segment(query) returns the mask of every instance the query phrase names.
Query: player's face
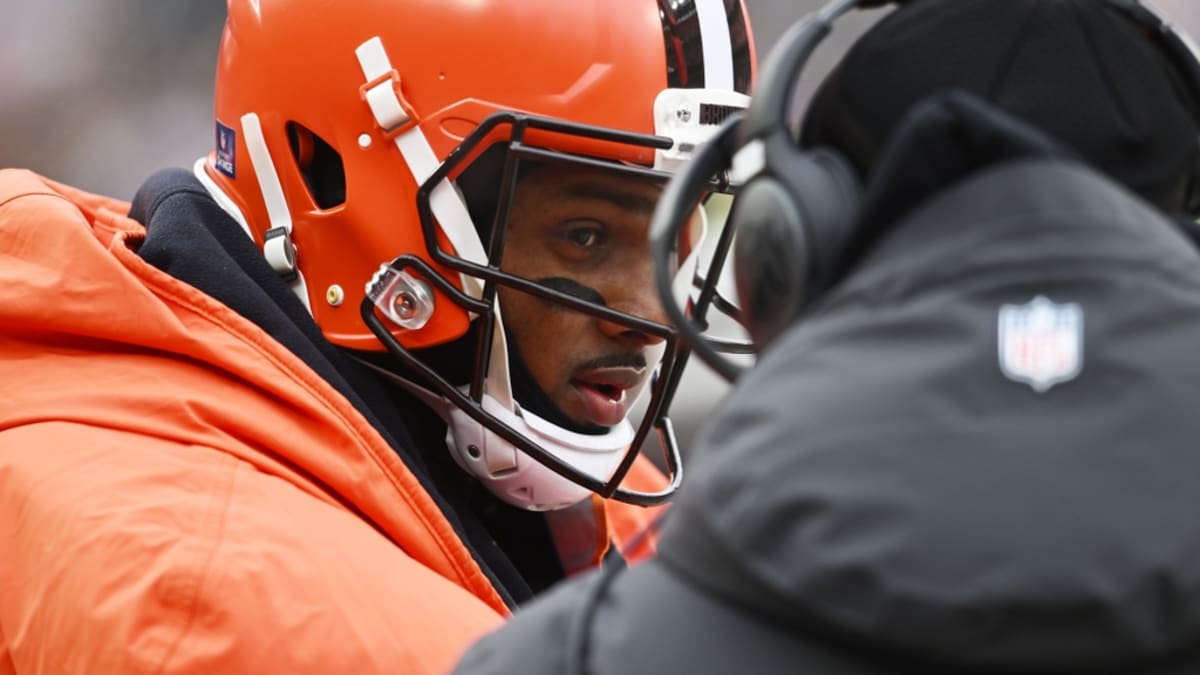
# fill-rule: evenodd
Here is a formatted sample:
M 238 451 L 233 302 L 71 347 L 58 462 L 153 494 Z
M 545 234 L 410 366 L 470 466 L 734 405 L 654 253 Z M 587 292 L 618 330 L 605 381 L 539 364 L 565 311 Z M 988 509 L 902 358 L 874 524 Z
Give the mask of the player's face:
M 649 221 L 662 185 L 639 178 L 590 168 L 542 166 L 523 176 L 514 193 L 501 267 L 504 271 L 635 316 L 661 323 L 667 322 L 654 287 L 648 240 Z M 498 293 L 510 346 L 523 359 L 534 381 L 564 415 L 583 427 L 612 427 L 625 417 L 633 398 L 628 392 L 643 383 L 655 366 L 647 348 L 662 341 L 658 338 L 502 287 Z

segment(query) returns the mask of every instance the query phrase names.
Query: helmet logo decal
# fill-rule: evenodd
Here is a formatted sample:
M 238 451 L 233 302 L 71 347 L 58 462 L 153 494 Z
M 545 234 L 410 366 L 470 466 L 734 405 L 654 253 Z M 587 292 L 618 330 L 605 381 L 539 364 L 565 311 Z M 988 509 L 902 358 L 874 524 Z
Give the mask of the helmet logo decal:
M 1056 384 L 1074 379 L 1081 372 L 1083 363 L 1083 337 L 1084 313 L 1079 303 L 1056 303 L 1040 295 L 1023 305 L 1002 304 L 998 315 L 999 363 L 1002 373 L 1011 380 L 1028 384 L 1038 393 L 1043 393 Z
M 216 125 L 216 152 L 215 167 L 220 171 L 231 178 L 236 178 L 235 161 L 236 131 L 217 120 Z
M 746 109 L 740 106 L 726 105 L 722 105 L 711 103 L 701 102 L 699 106 L 700 118 L 699 123 L 702 125 L 717 126 L 724 122 L 727 118 L 736 113 L 742 112 Z
M 668 88 L 659 92 L 653 104 L 655 124 L 655 134 L 673 139 L 672 147 L 655 151 L 655 169 L 668 171 L 677 170 L 683 162 L 689 159 L 698 146 L 712 137 L 721 123 L 731 116 L 746 109 L 749 104 L 749 97 L 740 93 L 724 89 Z

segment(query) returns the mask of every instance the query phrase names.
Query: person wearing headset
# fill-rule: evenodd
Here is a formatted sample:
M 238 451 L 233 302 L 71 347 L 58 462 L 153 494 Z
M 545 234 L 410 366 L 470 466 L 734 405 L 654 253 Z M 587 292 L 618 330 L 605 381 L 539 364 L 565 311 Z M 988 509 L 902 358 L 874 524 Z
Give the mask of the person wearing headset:
M 230 0 L 217 68 L 213 150 L 191 168 L 158 172 L 127 203 L 83 192 L 25 170 L 0 171 L 0 599 L 0 673 L 204 672 L 443 673 L 472 639 L 553 583 L 594 565 L 638 559 L 653 548 L 653 537 L 638 537 L 678 483 L 677 453 L 666 416 L 681 353 L 651 284 L 646 227 L 664 182 L 723 116 L 746 106 L 755 57 L 746 11 L 741 1 L 556 0 L 408 1 Z M 661 434 L 669 477 L 637 453 L 650 432 Z M 650 398 L 642 418 L 629 413 L 642 391 Z
M 677 305 L 665 307 L 697 354 L 737 383 L 689 453 L 689 475 L 664 523 L 656 556 L 628 570 L 607 569 L 559 585 L 471 648 L 454 673 L 815 673 L 843 675 L 898 673 L 1191 673 L 1200 668 L 1200 523 L 1193 514 L 1199 474 L 1200 394 L 1200 253 L 1192 236 L 1200 140 L 1200 67 L 1188 38 L 1141 4 L 1123 0 L 915 0 L 900 4 L 857 40 L 819 87 L 796 135 L 788 124 L 791 93 L 813 48 L 846 10 L 879 3 L 836 0 L 789 32 L 766 58 L 747 115 L 724 127 L 667 186 L 652 223 L 659 290 L 673 233 L 710 176 L 728 170 L 739 185 L 730 219 L 737 312 L 759 353 L 751 368 L 730 359 Z M 709 272 L 710 299 L 722 277 Z

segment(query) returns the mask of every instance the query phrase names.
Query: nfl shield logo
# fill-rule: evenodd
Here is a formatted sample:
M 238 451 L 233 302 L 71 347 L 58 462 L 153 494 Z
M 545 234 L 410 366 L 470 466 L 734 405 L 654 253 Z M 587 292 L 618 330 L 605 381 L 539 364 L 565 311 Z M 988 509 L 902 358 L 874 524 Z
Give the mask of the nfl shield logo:
M 1081 372 L 1083 359 L 1083 309 L 1078 303 L 1058 304 L 1040 295 L 1024 305 L 1003 305 L 999 311 L 998 323 L 1000 368 L 1005 376 L 1015 381 L 1027 383 L 1037 392 L 1044 392 L 1055 384 L 1073 379 Z
M 235 164 L 236 132 L 217 120 L 216 125 L 216 155 L 214 165 L 218 170 L 232 178 L 236 177 Z

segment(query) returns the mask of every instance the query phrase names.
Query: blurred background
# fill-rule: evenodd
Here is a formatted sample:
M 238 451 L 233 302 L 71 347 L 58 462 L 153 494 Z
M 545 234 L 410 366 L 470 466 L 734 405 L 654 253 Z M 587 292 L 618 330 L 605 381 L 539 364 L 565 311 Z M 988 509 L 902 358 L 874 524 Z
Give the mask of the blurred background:
M 216 54 L 225 14 L 224 0 L 0 0 L 3 5 L 0 50 L 0 167 L 30 167 L 47 176 L 95 192 L 129 198 L 150 172 L 165 166 L 191 166 L 192 161 L 209 150 L 212 144 L 211 92 Z M 761 57 L 792 22 L 822 3 L 812 0 L 748 0 Z M 879 12 L 851 13 L 828 40 L 829 44 L 814 64 L 813 76 L 801 84 L 800 96 L 809 93 L 830 61 L 828 54 L 854 38 Z
M 226 6 L 221 0 L 0 0 L 3 6 L 0 48 L 0 167 L 24 167 L 87 190 L 129 199 L 149 173 L 167 166 L 188 167 L 212 146 L 211 92 L 216 54 Z M 727 390 L 721 381 L 699 363 L 692 363 L 672 412 L 682 445 L 686 448 L 699 425 Z M 853 12 L 843 19 L 818 51 L 795 93 L 800 106 L 850 42 L 887 10 Z M 788 26 L 824 3 L 814 0 L 748 0 L 760 61 Z M 1200 3 L 1195 0 L 1155 0 L 1151 3 L 1194 36 L 1200 34 Z

